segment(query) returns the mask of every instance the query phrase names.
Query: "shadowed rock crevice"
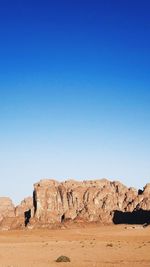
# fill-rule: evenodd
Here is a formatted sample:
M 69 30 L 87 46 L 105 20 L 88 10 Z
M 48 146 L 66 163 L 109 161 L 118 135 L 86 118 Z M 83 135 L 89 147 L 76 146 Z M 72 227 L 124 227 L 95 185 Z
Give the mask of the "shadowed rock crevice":
M 61 217 L 61 222 L 62 224 L 65 220 L 65 215 L 64 213 Z
M 29 224 L 31 217 L 31 209 L 29 209 L 29 210 L 24 212 L 25 223 L 25 227 Z
M 36 191 L 34 189 L 33 194 L 33 202 L 34 212 L 34 216 L 37 210 L 37 204 Z

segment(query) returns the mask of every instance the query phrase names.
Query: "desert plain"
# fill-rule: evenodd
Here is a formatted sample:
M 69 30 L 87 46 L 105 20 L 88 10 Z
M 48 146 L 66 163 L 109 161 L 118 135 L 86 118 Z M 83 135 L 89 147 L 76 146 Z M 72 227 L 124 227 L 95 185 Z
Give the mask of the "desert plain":
M 3 267 L 60 267 L 100 267 L 111 266 L 116 267 L 125 266 L 132 267 L 150 266 L 150 226 L 143 228 L 143 225 L 111 225 L 107 226 L 97 225 L 83 225 L 85 226 L 59 229 L 38 229 L 30 230 L 28 229 L 22 230 L 0 231 L 0 266 Z M 72 262 L 61 263 L 57 263 L 56 260 L 61 255 L 68 256 Z

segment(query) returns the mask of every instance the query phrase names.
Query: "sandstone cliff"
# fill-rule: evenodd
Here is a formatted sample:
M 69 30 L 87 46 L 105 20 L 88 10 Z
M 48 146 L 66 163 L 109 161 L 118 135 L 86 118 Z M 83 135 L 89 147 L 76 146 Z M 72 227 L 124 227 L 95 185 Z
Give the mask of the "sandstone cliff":
M 89 222 L 112 223 L 116 211 L 127 214 L 142 210 L 143 211 L 150 211 L 150 184 L 146 185 L 143 190 L 138 191 L 133 188 L 129 188 L 117 181 L 112 182 L 106 179 L 86 181 L 79 182 L 71 180 L 63 182 L 58 182 L 54 180 L 45 179 L 40 181 L 34 185 L 33 197 L 26 198 L 15 208 L 11 200 L 7 198 L 0 198 L 0 227 L 9 229 L 18 227 L 19 228 L 29 225 L 35 226 L 38 225 L 42 226 L 70 221 L 84 221 Z

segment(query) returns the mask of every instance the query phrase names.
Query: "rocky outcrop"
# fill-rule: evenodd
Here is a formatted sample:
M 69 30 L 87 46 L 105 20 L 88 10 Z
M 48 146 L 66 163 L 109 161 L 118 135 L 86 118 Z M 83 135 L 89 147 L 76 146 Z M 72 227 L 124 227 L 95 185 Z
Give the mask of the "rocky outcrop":
M 144 187 L 143 191 L 141 191 L 139 192 L 134 200 L 135 201 L 131 201 L 128 203 L 128 207 L 127 211 L 139 210 L 140 209 L 146 210 L 150 210 L 150 183 L 148 184 Z
M 18 217 L 23 217 L 25 216 L 25 212 L 29 211 L 30 209 L 31 211 L 31 215 L 33 218 L 34 214 L 34 208 L 33 201 L 33 197 L 28 197 L 26 198 L 22 201 L 21 202 L 15 209 L 15 216 Z
M 26 217 L 25 216 L 26 212 L 31 211 L 31 215 L 33 216 L 34 215 L 33 198 L 31 197 L 25 198 L 16 208 L 13 204 L 10 198 L 5 197 L 1 197 L 0 200 L 0 229 L 5 230 L 21 228 L 24 228 L 25 224 Z
M 149 185 L 145 186 L 144 190 L 140 196 L 135 188 L 128 188 L 119 182 L 116 181 L 112 182 L 105 179 L 100 180 L 95 180 L 79 182 L 70 180 L 65 182 L 60 183 L 53 180 L 42 180 L 34 185 L 34 195 L 35 197 L 34 202 L 36 203 L 35 210 L 35 218 L 42 223 L 50 223 L 61 222 L 65 220 L 74 220 L 79 219 L 85 221 L 91 222 L 95 221 L 97 222 L 108 223 L 112 222 L 113 214 L 114 211 L 117 210 L 126 212 L 127 211 L 131 212 L 136 209 L 150 209 L 150 194 Z
M 13 204 L 11 199 L 7 197 L 0 197 L 0 223 L 5 217 L 9 217 L 11 218 L 15 216 L 15 208 Z
M 110 181 L 106 179 L 86 181 L 77 181 L 71 180 L 63 182 L 58 182 L 54 180 L 45 179 L 40 181 L 34 185 L 33 197 L 26 198 L 15 208 L 9 198 L 0 198 L 0 225 L 4 227 L 8 224 L 8 229 L 23 227 L 29 225 L 33 227 L 37 225 L 41 226 L 48 225 L 53 225 L 69 221 L 91 222 L 112 223 L 115 212 L 131 213 L 136 211 L 143 210 L 150 211 L 150 184 L 146 185 L 143 190 L 138 191 L 133 188 L 129 188 L 117 181 Z

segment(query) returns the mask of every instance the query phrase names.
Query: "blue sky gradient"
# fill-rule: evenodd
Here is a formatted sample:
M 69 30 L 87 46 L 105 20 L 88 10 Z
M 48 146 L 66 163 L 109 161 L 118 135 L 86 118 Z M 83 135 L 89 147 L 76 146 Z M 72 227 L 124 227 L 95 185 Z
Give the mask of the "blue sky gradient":
M 71 178 L 79 179 L 100 178 L 106 177 L 112 179 L 119 180 L 129 186 L 140 188 L 150 180 L 150 38 L 150 0 L 144 0 L 79 0 L 67 0 L 45 1 L 21 0 L 15 1 L 1 0 L 0 5 L 0 176 L 1 180 L 0 195 L 6 195 L 12 197 L 16 203 L 24 197 L 32 193 L 32 184 L 43 177 L 55 178 L 59 180 Z

